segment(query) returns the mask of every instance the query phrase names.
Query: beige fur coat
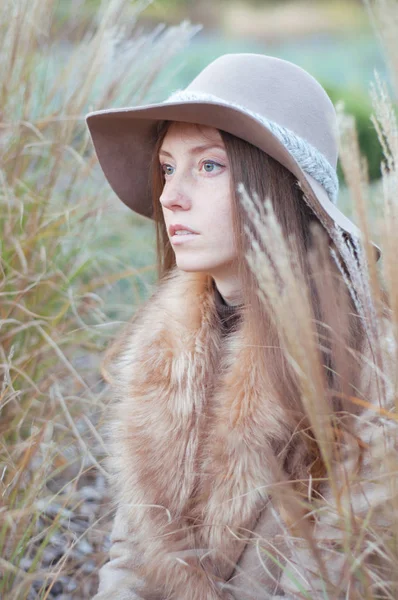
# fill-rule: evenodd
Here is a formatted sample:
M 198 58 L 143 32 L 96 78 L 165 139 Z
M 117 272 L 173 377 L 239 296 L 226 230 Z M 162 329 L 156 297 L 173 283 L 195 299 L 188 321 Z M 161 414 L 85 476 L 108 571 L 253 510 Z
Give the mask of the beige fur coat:
M 111 484 L 115 500 L 116 514 L 111 539 L 110 561 L 101 568 L 99 590 L 94 600 L 133 600 L 140 599 L 210 600 L 219 598 L 241 600 L 264 600 L 268 598 L 324 598 L 322 585 L 332 585 L 329 598 L 346 597 L 340 590 L 344 558 L 336 549 L 332 493 L 330 497 L 331 511 L 316 523 L 313 533 L 327 564 L 327 583 L 313 573 L 317 567 L 303 540 L 291 537 L 281 516 L 267 493 L 267 487 L 272 481 L 270 462 L 274 442 L 284 429 L 284 415 L 268 391 L 262 374 L 257 368 L 243 322 L 225 338 L 221 334 L 214 296 L 203 275 L 185 273 L 176 269 L 138 313 L 110 351 L 110 368 L 107 375 L 114 398 L 109 411 L 109 431 Z M 358 431 L 367 444 L 381 434 L 382 423 L 372 413 L 372 424 L 358 420 Z M 358 511 L 363 510 L 365 494 L 362 484 L 358 484 Z M 371 487 L 372 501 L 378 504 L 381 495 Z

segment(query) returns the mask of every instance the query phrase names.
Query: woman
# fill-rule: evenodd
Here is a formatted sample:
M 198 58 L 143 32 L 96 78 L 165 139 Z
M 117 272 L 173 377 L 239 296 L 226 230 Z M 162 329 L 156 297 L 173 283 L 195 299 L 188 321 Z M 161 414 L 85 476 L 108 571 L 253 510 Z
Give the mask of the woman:
M 315 436 L 311 432 L 294 370 L 284 354 L 279 327 L 259 295 L 257 278 L 244 258 L 257 233 L 242 208 L 237 190 L 239 182 L 260 198 L 270 198 L 285 238 L 289 240 L 309 285 L 312 308 L 320 329 L 325 377 L 331 389 L 342 390 L 326 326 L 334 326 L 321 303 L 307 257 L 314 242 L 310 225 L 321 223 L 330 248 L 327 267 L 336 277 L 343 271 L 350 291 L 341 305 L 344 341 L 353 351 L 365 352 L 366 331 L 350 276 L 351 263 L 344 264 L 344 252 L 356 257 L 358 230 L 335 206 L 339 186 L 336 174 L 337 150 L 335 111 L 323 88 L 307 73 L 292 63 L 263 55 L 235 54 L 222 56 L 205 68 L 185 90 L 174 93 L 166 102 L 144 107 L 99 111 L 88 115 L 87 121 L 101 167 L 118 197 L 133 210 L 156 220 L 159 285 L 107 353 L 103 372 L 114 394 L 109 435 L 111 449 L 109 462 L 116 507 L 110 562 L 101 568 L 99 592 L 94 600 L 143 598 L 192 600 L 300 597 L 299 592 L 307 589 L 312 599 L 323 593 L 321 584 L 311 576 L 312 565 L 306 547 L 301 571 L 286 533 L 289 517 L 274 484 L 296 482 L 289 490 L 317 494 L 326 471 Z M 366 387 L 357 362 L 345 355 L 356 394 Z M 332 573 L 328 573 L 325 584 L 337 586 L 340 564 L 335 557 Z M 336 412 L 346 407 L 338 395 L 331 395 L 330 407 Z M 283 568 L 286 559 L 293 570 L 289 575 Z

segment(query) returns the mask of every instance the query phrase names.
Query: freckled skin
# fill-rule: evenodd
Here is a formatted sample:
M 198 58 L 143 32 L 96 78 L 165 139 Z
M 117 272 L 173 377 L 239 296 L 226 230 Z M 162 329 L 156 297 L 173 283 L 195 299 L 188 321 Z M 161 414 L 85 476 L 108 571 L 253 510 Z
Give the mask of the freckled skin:
M 215 280 L 218 288 L 228 303 L 234 304 L 239 302 L 239 291 L 240 287 L 236 273 L 236 265 L 235 260 L 237 256 L 233 235 L 231 211 L 232 202 L 230 180 L 230 167 L 222 138 L 217 129 L 206 127 L 197 128 L 191 124 L 181 123 L 172 123 L 163 141 L 159 154 L 159 158 L 165 178 L 165 185 L 160 200 L 167 230 L 170 224 L 182 223 L 200 234 L 196 237 L 173 247 L 175 253 L 177 266 L 184 271 L 209 273 Z M 195 148 L 205 145 L 210 146 L 215 144 L 222 147 L 213 147 L 194 153 Z

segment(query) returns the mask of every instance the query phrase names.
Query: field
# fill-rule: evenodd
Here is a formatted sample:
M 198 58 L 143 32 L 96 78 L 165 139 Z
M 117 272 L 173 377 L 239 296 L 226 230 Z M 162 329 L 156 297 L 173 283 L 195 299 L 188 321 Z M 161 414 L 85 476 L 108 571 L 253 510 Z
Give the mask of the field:
M 142 103 L 164 92 L 166 67 L 178 78 L 184 71 L 183 54 L 200 28 L 187 22 L 142 30 L 139 17 L 145 3 L 112 0 L 93 7 L 91 2 L 62 3 L 62 15 L 56 0 L 5 0 L 0 10 L 0 52 L 2 68 L 0 75 L 0 351 L 1 355 L 0 440 L 0 599 L 5 600 L 89 599 L 96 592 L 98 568 L 107 560 L 112 517 L 103 460 L 107 452 L 103 435 L 109 391 L 99 371 L 103 351 L 121 324 L 127 321 L 152 290 L 156 280 L 154 226 L 147 220 L 134 215 L 115 198 L 99 170 L 83 117 L 92 109 Z M 383 179 L 369 183 L 358 165 L 354 134 L 349 121 L 345 121 L 348 152 L 343 153 L 343 169 L 349 187 L 343 189 L 339 202 L 342 211 L 362 225 L 364 205 L 372 236 L 385 250 L 383 266 L 378 266 L 380 278 L 387 282 L 391 320 L 398 324 L 398 288 L 396 228 L 398 207 L 393 190 L 397 180 L 397 128 L 394 108 L 382 88 L 373 100 L 387 164 Z M 398 64 L 392 41 L 398 32 L 398 14 L 393 2 L 373 2 L 378 27 L 390 57 L 387 65 L 394 85 Z M 388 549 L 388 561 L 398 573 L 397 537 Z M 79 22 L 78 11 L 84 8 L 85 19 Z M 394 598 L 393 586 L 384 597 Z M 388 476 L 395 481 L 396 471 L 394 467 Z M 387 550 L 380 541 L 380 555 Z

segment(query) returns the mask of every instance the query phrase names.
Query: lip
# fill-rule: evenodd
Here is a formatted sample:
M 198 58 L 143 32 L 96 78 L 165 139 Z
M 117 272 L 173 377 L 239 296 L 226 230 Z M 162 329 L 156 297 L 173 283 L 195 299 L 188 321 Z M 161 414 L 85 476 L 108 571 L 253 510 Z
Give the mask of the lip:
M 173 224 L 169 226 L 169 234 L 172 238 L 173 237 L 176 231 L 179 230 L 185 230 L 197 235 L 199 233 L 193 230 L 189 227 L 181 224 Z
M 174 246 L 177 245 L 183 244 L 193 240 L 194 238 L 198 237 L 199 234 L 191 233 L 183 235 L 173 235 L 170 239 L 171 242 Z

